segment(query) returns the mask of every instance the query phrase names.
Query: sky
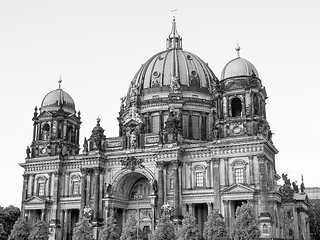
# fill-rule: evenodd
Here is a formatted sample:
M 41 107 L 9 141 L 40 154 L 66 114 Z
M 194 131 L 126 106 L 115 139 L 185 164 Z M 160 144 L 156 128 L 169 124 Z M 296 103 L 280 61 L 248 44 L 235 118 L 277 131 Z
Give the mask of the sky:
M 241 48 L 240 55 L 254 64 L 267 91 L 267 119 L 274 134 L 273 141 L 279 152 L 276 157 L 277 174 L 287 173 L 291 181 L 297 180 L 299 184 L 303 173 L 305 187 L 320 187 L 318 178 L 319 166 L 318 152 L 320 131 L 319 124 L 320 112 L 318 108 L 319 89 L 320 23 L 320 2 L 316 0 L 297 1 L 293 0 L 226 0 L 222 1 L 214 0 L 163 0 L 159 1 L 145 0 L 122 0 L 116 1 L 94 0 L 0 0 L 0 7 L 0 137 L 0 206 L 14 205 L 20 207 L 21 201 L 23 168 L 18 165 L 26 160 L 25 148 L 31 144 L 33 127 L 32 119 L 35 105 L 40 107 L 42 100 L 47 93 L 57 88 L 60 74 L 62 79 L 62 89 L 71 95 L 82 118 L 80 147 L 85 137 L 89 137 L 99 115 L 107 137 L 117 136 L 118 132 L 117 118 L 120 106 L 120 98 L 126 94 L 131 80 L 142 64 L 155 54 L 166 49 L 166 37 L 170 34 L 172 18 L 171 10 L 178 9 L 175 13 L 178 32 L 183 40 L 183 49 L 197 55 L 208 64 L 219 79 L 224 65 L 236 56 L 235 48 L 238 41 Z

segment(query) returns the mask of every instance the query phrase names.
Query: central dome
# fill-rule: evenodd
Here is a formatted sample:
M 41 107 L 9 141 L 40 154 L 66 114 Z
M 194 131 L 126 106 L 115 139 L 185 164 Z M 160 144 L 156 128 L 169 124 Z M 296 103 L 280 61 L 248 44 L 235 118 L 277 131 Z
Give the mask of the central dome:
M 211 93 L 218 80 L 208 65 L 195 54 L 182 50 L 182 39 L 177 32 L 175 18 L 172 24 L 172 30 L 167 40 L 167 50 L 158 53 L 153 56 L 143 64 L 133 79 L 128 92 L 128 97 L 134 90 L 140 96 L 148 98 L 148 93 L 152 93 L 153 97 L 155 92 L 160 92 L 162 97 L 167 97 L 174 84 L 178 90 L 183 94 L 187 92 Z

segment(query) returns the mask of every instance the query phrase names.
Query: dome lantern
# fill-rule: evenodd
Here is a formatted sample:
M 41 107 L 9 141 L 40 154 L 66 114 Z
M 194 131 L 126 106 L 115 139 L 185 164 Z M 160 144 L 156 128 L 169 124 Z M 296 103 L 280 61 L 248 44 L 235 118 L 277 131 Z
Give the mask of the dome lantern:
M 178 33 L 177 30 L 176 24 L 175 17 L 173 17 L 172 28 L 171 32 L 167 39 L 167 49 L 182 49 L 182 39 Z

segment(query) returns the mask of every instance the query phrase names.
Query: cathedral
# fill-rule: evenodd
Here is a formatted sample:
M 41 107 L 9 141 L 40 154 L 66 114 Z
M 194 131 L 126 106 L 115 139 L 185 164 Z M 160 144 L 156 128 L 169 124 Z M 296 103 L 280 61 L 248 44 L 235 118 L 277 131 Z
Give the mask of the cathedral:
M 76 111 L 75 103 L 70 95 L 62 89 L 59 80 L 59 88 L 48 93 L 43 99 L 40 108 L 35 107 L 33 115 L 33 134 L 31 145 L 27 147 L 25 161 L 19 165 L 24 168 L 22 200 L 22 215 L 32 224 L 41 220 L 48 222 L 50 230 L 50 239 L 67 240 L 72 239 L 72 232 L 76 224 L 85 214 L 89 214 L 95 240 L 108 216 L 114 215 L 121 229 L 131 214 L 138 220 L 139 226 L 147 237 L 154 231 L 162 206 L 170 204 L 172 219 L 178 224 L 186 213 L 192 214 L 196 219 L 197 226 L 202 231 L 208 214 L 212 212 L 221 215 L 229 229 L 234 221 L 236 208 L 245 202 L 252 204 L 259 224 L 261 238 L 296 239 L 310 239 L 308 213 L 308 199 L 302 182 L 300 190 L 296 183 L 291 183 L 286 174 L 282 174 L 284 185 L 276 184 L 281 177 L 276 171 L 275 156 L 278 152 L 272 141 L 272 132 L 266 117 L 266 107 L 267 92 L 254 65 L 240 56 L 240 47 L 236 47 L 236 58 L 228 62 L 223 69 L 219 80 L 207 64 L 196 55 L 182 49 L 182 37 L 177 32 L 176 21 L 174 17 L 171 32 L 166 40 L 166 49 L 154 55 L 142 65 L 130 83 L 126 96 L 121 99 L 119 115 L 119 134 L 115 137 L 106 137 L 99 118 L 88 136 L 80 141 L 81 114 Z

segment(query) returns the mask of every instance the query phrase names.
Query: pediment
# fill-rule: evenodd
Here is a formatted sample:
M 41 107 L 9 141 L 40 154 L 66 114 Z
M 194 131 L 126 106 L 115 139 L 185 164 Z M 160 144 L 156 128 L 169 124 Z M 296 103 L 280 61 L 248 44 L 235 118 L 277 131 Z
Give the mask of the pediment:
M 240 184 L 235 184 L 231 186 L 226 188 L 221 191 L 222 194 L 242 194 L 244 193 L 249 194 L 247 193 L 252 194 L 256 191 L 254 189 L 248 186 L 247 186 Z
M 33 196 L 29 198 L 24 201 L 25 204 L 35 204 L 33 205 L 37 204 L 37 205 L 41 204 L 45 204 L 46 202 L 46 200 L 37 196 Z
M 45 111 L 41 113 L 38 117 L 38 118 L 42 118 L 51 117 L 53 116 L 52 113 L 48 112 L 49 111 Z
M 130 119 L 128 119 L 124 124 L 124 126 L 128 127 L 129 126 L 137 126 L 141 124 L 142 123 L 140 119 L 132 118 Z

